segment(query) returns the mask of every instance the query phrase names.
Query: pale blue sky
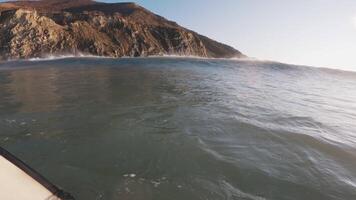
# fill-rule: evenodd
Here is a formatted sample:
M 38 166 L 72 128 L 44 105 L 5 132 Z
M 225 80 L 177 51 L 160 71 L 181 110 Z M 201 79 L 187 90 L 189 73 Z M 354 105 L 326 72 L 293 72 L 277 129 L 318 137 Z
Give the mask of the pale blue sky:
M 356 70 L 356 0 L 233 0 L 132 0 L 135 2 L 158 14 L 175 21 L 184 26 L 217 40 L 233 46 L 247 55 L 253 57 L 284 62 L 288 63 Z M 102 0 L 106 2 L 123 2 L 119 0 Z
M 215 39 L 231 45 L 240 50 L 248 56 L 290 63 L 335 68 L 356 70 L 356 0 L 241 0 L 134 0 L 139 4 L 169 19 L 176 21 L 180 24 Z M 109 0 L 108 2 L 121 2 L 119 1 Z

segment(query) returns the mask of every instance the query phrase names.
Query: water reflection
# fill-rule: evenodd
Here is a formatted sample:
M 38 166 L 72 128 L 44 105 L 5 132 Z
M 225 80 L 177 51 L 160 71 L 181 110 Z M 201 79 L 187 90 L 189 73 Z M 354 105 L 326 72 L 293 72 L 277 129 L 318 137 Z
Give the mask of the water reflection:
M 59 75 L 59 69 L 50 68 L 46 70 L 24 70 L 14 71 L 10 72 L 9 77 L 9 82 L 6 86 L 8 90 L 12 97 L 12 101 L 19 102 L 21 106 L 20 105 L 17 112 L 50 112 L 56 110 L 56 106 L 59 101 L 61 97 L 56 92 L 57 88 L 56 81 Z

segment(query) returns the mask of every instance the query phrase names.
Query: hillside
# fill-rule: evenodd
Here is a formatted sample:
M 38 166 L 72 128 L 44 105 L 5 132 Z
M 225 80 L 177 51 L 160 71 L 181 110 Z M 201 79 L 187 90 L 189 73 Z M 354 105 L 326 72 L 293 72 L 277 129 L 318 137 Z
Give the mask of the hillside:
M 242 53 L 227 45 L 220 43 L 180 26 L 176 23 L 163 18 L 134 3 L 102 3 L 89 0 L 48 0 L 44 1 L 20 1 L 0 3 L 0 59 L 22 59 L 52 55 L 73 54 L 84 54 L 113 57 L 163 55 L 177 55 L 219 58 L 244 57 Z

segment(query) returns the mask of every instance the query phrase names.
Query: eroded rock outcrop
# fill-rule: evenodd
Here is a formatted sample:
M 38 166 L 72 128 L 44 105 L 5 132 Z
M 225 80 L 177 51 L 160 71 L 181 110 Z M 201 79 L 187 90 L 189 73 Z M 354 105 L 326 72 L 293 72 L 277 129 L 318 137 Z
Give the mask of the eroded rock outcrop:
M 47 1 L 25 1 L 0 4 L 0 59 L 19 59 L 37 57 L 44 57 L 50 55 L 73 54 L 85 54 L 114 57 L 131 56 L 144 56 L 169 54 L 218 58 L 245 57 L 240 52 L 231 47 L 215 41 L 184 28 L 173 22 L 154 14 L 143 8 L 133 3 L 118 3 L 112 4 L 100 3 L 88 0 L 51 0 Z

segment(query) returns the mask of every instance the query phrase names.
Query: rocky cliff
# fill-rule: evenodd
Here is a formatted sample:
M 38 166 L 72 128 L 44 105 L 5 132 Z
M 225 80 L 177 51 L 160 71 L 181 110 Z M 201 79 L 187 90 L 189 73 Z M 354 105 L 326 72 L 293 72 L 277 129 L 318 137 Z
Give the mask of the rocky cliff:
M 243 54 L 231 47 L 215 41 L 182 27 L 175 23 L 153 13 L 133 3 L 101 3 L 89 0 L 45 0 L 41 1 L 20 1 L 0 3 L 0 59 L 22 59 L 52 55 L 75 54 L 73 55 L 83 54 L 114 57 L 162 55 L 171 54 L 177 55 L 221 58 L 244 57 Z

